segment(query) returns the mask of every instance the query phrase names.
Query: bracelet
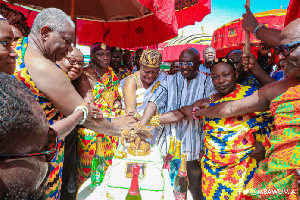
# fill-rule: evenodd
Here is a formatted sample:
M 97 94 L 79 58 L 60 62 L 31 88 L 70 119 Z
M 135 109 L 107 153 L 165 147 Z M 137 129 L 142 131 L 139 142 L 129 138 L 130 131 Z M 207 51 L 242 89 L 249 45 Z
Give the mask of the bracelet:
M 267 27 L 263 24 L 258 24 L 254 30 L 253 33 L 254 37 L 258 40 L 260 40 L 257 35 L 257 31 L 262 27 Z
M 202 116 L 198 117 L 195 115 L 195 112 L 201 108 L 198 107 L 194 107 L 192 113 L 193 119 L 196 119 L 194 120 L 204 118 Z
M 159 127 L 160 125 L 160 120 L 159 119 L 160 115 L 158 114 L 154 115 L 156 116 L 152 116 L 148 124 L 151 125 L 155 125 L 153 126 Z
M 86 121 L 88 114 L 88 108 L 85 106 L 81 105 L 77 107 L 76 108 L 73 113 L 79 110 L 82 110 L 84 115 L 83 119 L 81 121 L 80 120 L 78 124 L 81 125 Z

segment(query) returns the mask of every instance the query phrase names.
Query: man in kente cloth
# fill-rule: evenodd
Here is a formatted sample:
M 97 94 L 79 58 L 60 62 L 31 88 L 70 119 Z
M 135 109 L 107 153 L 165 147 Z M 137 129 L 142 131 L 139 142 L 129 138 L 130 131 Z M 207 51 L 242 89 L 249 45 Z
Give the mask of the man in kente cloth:
M 54 63 L 62 59 L 67 56 L 68 52 L 72 51 L 72 42 L 75 36 L 75 26 L 71 19 L 61 10 L 53 8 L 48 8 L 39 13 L 35 19 L 31 31 L 28 37 L 19 39 L 16 45 L 15 49 L 18 54 L 17 62 L 21 70 L 15 73 L 14 77 L 28 87 L 33 93 L 45 112 L 47 119 L 51 125 L 60 124 L 61 120 L 64 116 L 68 117 L 80 110 L 82 114 L 77 119 L 72 121 L 65 127 L 60 127 L 66 135 L 68 131 L 70 131 L 79 123 L 93 130 L 104 134 L 117 136 L 121 134 L 120 128 L 112 125 L 108 120 L 98 117 L 99 109 L 90 109 L 89 111 L 83 107 L 83 103 L 90 106 L 78 93 L 72 85 L 70 81 L 63 71 Z M 64 152 L 64 137 L 58 132 L 60 139 L 58 145 L 58 150 L 54 158 L 51 162 L 51 171 L 48 180 L 45 192 L 47 200 L 52 199 L 60 199 L 60 193 Z M 111 119 L 111 122 L 116 123 L 121 122 L 121 118 L 125 119 L 122 115 L 117 119 Z M 86 117 L 90 114 L 94 115 L 93 120 Z M 123 121 L 123 125 L 129 125 Z
M 122 49 L 119 47 L 112 47 L 111 50 L 111 56 L 110 67 L 114 70 L 117 75 L 120 81 L 126 77 L 131 74 L 131 71 L 129 70 L 124 66 L 122 66 Z
M 111 47 L 104 43 L 96 43 L 91 46 L 90 53 L 91 61 L 89 66 L 83 70 L 85 71 L 79 79 L 85 84 L 81 84 L 78 88 L 79 92 L 85 100 L 91 102 L 102 111 L 104 117 L 114 118 L 116 116 L 115 105 L 120 103 L 119 100 L 118 90 L 119 80 L 117 75 L 113 69 L 109 66 L 111 59 Z M 79 185 L 81 184 L 90 177 L 91 167 L 91 163 L 96 147 L 96 137 L 102 137 L 102 146 L 107 166 L 111 164 L 111 160 L 117 147 L 118 141 L 118 137 L 110 136 L 98 133 L 88 129 L 80 128 L 78 134 L 77 146 L 78 156 L 78 165 L 79 175 L 78 179 Z M 85 89 L 86 83 L 90 86 L 90 90 Z
M 203 109 L 196 110 L 194 115 L 198 117 L 202 116 L 210 118 L 222 118 L 242 115 L 253 112 L 260 112 L 270 110 L 275 119 L 275 130 L 271 132 L 269 139 L 271 146 L 266 153 L 266 157 L 261 163 L 259 167 L 255 172 L 253 177 L 248 183 L 247 188 L 244 192 L 255 199 L 271 200 L 284 199 L 295 200 L 299 199 L 300 193 L 297 183 L 300 175 L 296 172 L 300 167 L 299 151 L 300 149 L 300 112 L 299 108 L 300 102 L 300 33 L 300 19 L 296 19 L 287 26 L 280 34 L 280 42 L 276 51 L 281 64 L 284 68 L 284 72 L 289 78 L 266 85 L 250 96 L 239 100 L 223 102 Z M 243 56 L 248 59 L 242 59 L 243 64 L 248 64 L 249 55 Z
M 125 114 L 128 115 L 134 116 L 138 118 L 142 116 L 150 98 L 152 96 L 155 89 L 166 76 L 160 69 L 161 61 L 162 61 L 162 57 L 161 53 L 152 49 L 148 49 L 143 51 L 140 62 L 140 66 L 141 66 L 140 70 L 129 76 L 120 83 L 119 89 L 122 99 L 122 106 L 125 110 Z M 152 132 L 154 136 L 154 142 L 159 130 L 155 128 Z
M 230 199 L 235 200 L 252 199 L 243 196 L 243 190 L 247 184 L 252 178 L 256 169 L 259 165 L 259 160 L 264 159 L 265 152 L 270 146 L 268 138 L 269 134 L 274 127 L 274 121 L 270 112 L 258 112 L 227 118 L 204 118 L 205 124 L 204 129 L 205 133 L 204 146 L 205 153 L 202 159 L 200 157 L 203 175 L 202 178 L 202 184 L 203 196 L 207 199 Z M 237 83 L 238 72 L 233 61 L 225 57 L 214 60 L 210 68 L 212 80 L 217 93 L 210 95 L 209 98 L 196 101 L 190 108 L 190 111 L 186 112 L 186 118 L 197 119 L 193 114 L 195 110 L 208 106 L 212 106 L 220 103 L 244 98 L 256 92 L 256 88 L 249 86 L 242 86 Z M 184 107 L 179 110 L 184 112 L 188 107 Z

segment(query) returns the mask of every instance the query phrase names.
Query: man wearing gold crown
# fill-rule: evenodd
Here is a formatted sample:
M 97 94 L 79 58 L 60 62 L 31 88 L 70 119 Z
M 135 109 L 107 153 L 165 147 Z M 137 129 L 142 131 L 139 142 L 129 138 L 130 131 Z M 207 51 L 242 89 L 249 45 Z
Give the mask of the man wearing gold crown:
M 111 60 L 111 47 L 104 43 L 96 43 L 91 46 L 90 52 L 91 58 L 90 65 L 84 69 L 84 74 L 79 78 L 83 82 L 89 82 L 90 87 L 89 91 L 85 88 L 77 88 L 84 99 L 91 102 L 103 111 L 103 116 L 107 118 L 113 118 L 116 116 L 115 107 L 114 107 L 119 98 L 118 91 L 119 80 L 118 77 L 114 71 L 109 65 Z M 118 141 L 118 137 L 110 136 L 98 133 L 88 129 L 80 128 L 78 134 L 78 158 L 79 162 L 78 167 L 79 173 L 78 182 L 80 186 L 86 179 L 90 177 L 92 159 L 95 152 L 96 141 L 96 137 L 102 137 L 102 146 L 104 153 L 104 155 L 107 165 L 111 165 L 111 160 L 117 147 Z M 80 84 L 84 86 L 85 84 Z
M 138 118 L 142 116 L 147 105 L 155 89 L 159 84 L 166 76 L 163 72 L 160 71 L 160 67 L 162 59 L 162 54 L 156 50 L 150 49 L 146 49 L 148 50 L 144 50 L 141 56 L 140 65 L 141 66 L 140 70 L 129 76 L 125 79 L 120 82 L 119 91 L 122 98 L 122 108 L 125 108 L 125 114 L 133 116 L 138 117 Z M 159 130 L 155 129 L 151 132 L 154 134 L 154 139 L 152 144 L 154 144 L 156 133 L 157 135 Z

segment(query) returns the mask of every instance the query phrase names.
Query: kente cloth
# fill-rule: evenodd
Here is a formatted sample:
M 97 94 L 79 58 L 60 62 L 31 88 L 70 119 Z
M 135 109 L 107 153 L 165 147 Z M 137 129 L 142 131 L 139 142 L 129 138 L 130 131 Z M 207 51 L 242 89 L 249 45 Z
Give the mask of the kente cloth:
M 203 98 L 208 98 L 211 93 L 214 89 L 212 82 L 211 77 L 199 72 L 196 78 L 190 80 L 189 87 L 187 84 L 187 79 L 184 78 L 180 72 L 173 75 L 168 75 L 165 79 L 161 81 L 159 86 L 155 90 L 153 95 L 150 99 L 151 102 L 155 103 L 158 109 L 160 114 L 175 110 L 184 106 L 191 105 L 196 101 Z M 176 139 L 181 140 L 181 152 L 187 152 L 187 160 L 190 161 L 199 159 L 199 154 L 203 147 L 203 140 L 204 136 L 203 125 L 203 120 L 193 120 L 182 120 L 178 122 L 166 125 L 164 125 L 163 130 L 158 139 L 158 146 L 160 146 L 163 155 L 165 156 L 167 153 L 171 136 L 174 135 Z
M 23 57 L 27 47 L 28 39 L 24 38 L 18 40 L 18 44 L 16 47 L 16 52 L 18 53 L 17 62 L 22 69 L 14 73 L 13 77 L 15 78 L 29 88 L 35 96 L 38 101 L 42 107 L 50 124 L 51 125 L 57 121 L 63 118 L 63 116 L 52 104 L 45 95 L 41 93 L 32 80 L 30 75 L 23 61 Z M 58 150 L 54 158 L 51 162 L 51 169 L 45 191 L 46 199 L 49 200 L 60 200 L 60 192 L 62 180 L 62 172 L 64 156 L 64 140 L 59 140 L 58 146 Z M 25 46 L 21 47 L 19 45 L 23 45 Z
M 226 118 L 205 118 L 205 122 L 204 131 L 205 129 L 204 149 L 205 153 L 201 164 L 203 173 L 202 180 L 202 188 L 204 199 L 209 200 L 213 199 L 238 200 L 245 198 L 243 194 L 243 189 L 252 177 L 254 172 L 258 166 L 258 163 L 256 159 L 250 158 L 249 154 L 255 149 L 253 146 L 255 141 L 260 142 L 267 148 L 270 146 L 268 139 L 269 133 L 273 127 L 274 121 L 270 112 L 265 112 L 263 113 L 250 113 L 245 115 Z M 237 86 L 236 90 L 208 106 L 212 106 L 226 101 L 237 100 L 251 95 L 257 90 L 251 87 L 238 85 Z
M 254 174 L 254 176 L 247 186 L 248 195 L 251 195 L 254 199 L 275 200 L 281 199 L 284 200 L 288 199 L 291 200 L 298 200 L 300 194 L 296 182 L 300 177 L 296 175 L 296 169 L 300 167 L 300 157 L 299 159 L 300 146 L 300 85 L 290 88 L 284 93 L 275 98 L 271 103 L 271 111 L 275 118 L 275 124 L 276 130 L 271 133 L 269 138 L 271 145 L 270 149 L 266 153 L 266 157 L 262 162 Z
M 118 137 L 105 135 L 97 133 L 91 130 L 84 128 L 80 128 L 78 132 L 77 148 L 79 177 L 77 178 L 80 186 L 84 181 L 90 177 L 91 167 L 91 162 L 96 150 L 96 137 L 102 137 L 102 148 L 106 162 L 107 166 L 111 164 L 113 156 L 118 144 Z M 113 107 L 115 100 L 119 99 L 118 90 L 119 80 L 117 76 L 111 67 L 108 67 L 106 71 L 103 75 L 96 83 L 93 89 L 94 104 L 103 111 L 103 116 L 106 118 L 112 118 L 116 116 L 115 111 Z
M 12 46 L 12 47 L 18 55 L 18 57 L 16 59 L 16 66 L 15 71 L 18 71 L 24 68 L 25 68 L 25 64 L 23 60 L 24 58 L 25 52 L 27 48 L 28 42 L 28 37 L 24 37 L 26 38 L 19 38 L 18 41 L 14 42 Z
M 256 89 L 260 89 L 261 87 L 260 83 L 259 82 L 253 74 L 247 78 L 243 81 L 239 83 L 239 84 L 243 86 L 247 86 L 254 87 Z
M 131 72 L 131 71 L 125 68 L 120 68 L 119 70 L 118 77 L 120 81 L 125 78 L 132 73 Z

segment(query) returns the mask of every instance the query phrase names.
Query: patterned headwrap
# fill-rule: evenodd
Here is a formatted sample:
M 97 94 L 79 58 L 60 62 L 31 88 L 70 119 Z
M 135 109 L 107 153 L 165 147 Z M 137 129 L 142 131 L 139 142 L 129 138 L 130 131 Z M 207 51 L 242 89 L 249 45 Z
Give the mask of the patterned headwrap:
M 96 52 L 100 50 L 109 50 L 110 52 L 111 48 L 111 47 L 104 43 L 98 42 L 100 43 L 94 43 L 90 48 L 90 55 L 91 55 Z
M 222 57 L 223 58 L 216 59 L 214 60 L 210 67 L 211 70 L 213 66 L 219 63 L 225 63 L 231 65 L 234 69 L 235 71 L 236 69 L 235 64 L 233 60 L 228 58 Z
M 160 67 L 162 60 L 162 56 L 161 52 L 157 51 L 153 49 L 146 49 L 148 50 L 144 50 L 141 56 L 140 61 L 142 65 L 149 67 L 154 67 L 152 68 Z
M 120 52 L 122 55 L 122 49 L 119 47 L 112 47 L 111 50 L 111 52 Z

